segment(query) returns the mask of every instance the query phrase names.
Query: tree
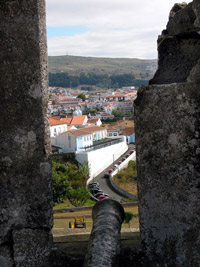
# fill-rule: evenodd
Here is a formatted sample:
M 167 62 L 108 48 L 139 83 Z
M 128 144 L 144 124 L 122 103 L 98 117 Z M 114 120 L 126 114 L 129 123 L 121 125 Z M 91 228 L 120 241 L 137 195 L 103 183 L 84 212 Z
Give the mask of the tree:
M 137 215 L 136 215 L 131 212 L 125 212 L 125 214 L 124 223 L 125 223 L 129 224 L 129 228 L 130 228 L 130 222 L 132 219 L 137 217 Z
M 120 87 L 125 86 L 133 85 L 135 80 L 135 76 L 132 74 L 121 74 L 119 75 L 114 75 L 110 76 L 112 86 L 115 86 L 117 83 Z
M 75 202 L 82 204 L 84 201 L 85 196 L 87 196 L 87 189 L 85 194 L 85 188 L 84 187 L 89 176 L 89 170 L 88 163 L 85 163 L 81 165 L 79 165 L 77 161 L 74 160 L 74 153 L 70 153 L 72 154 L 64 154 L 63 157 L 65 164 L 52 160 L 52 179 L 53 195 L 53 199 L 54 203 L 60 203 L 62 202 L 69 197 L 70 197 L 75 204 L 76 205 L 80 205 Z M 74 196 L 72 193 L 77 194 L 78 198 Z M 75 191 L 79 188 L 84 188 L 79 190 Z M 60 159 L 58 158 L 57 158 L 58 161 Z M 62 159 L 61 162 L 63 162 Z M 55 159 L 56 160 L 56 156 Z
M 77 189 L 73 189 L 71 188 L 68 192 L 67 197 L 72 205 L 76 207 L 79 207 L 84 205 L 85 203 L 90 197 L 89 193 L 87 189 L 83 187 L 78 187 Z
M 78 95 L 77 98 L 81 98 L 84 102 L 86 100 L 86 96 L 82 93 Z
M 62 168 L 61 168 L 60 164 L 58 164 L 53 161 L 52 162 L 52 179 L 53 197 L 53 202 L 56 203 L 61 203 L 67 198 L 67 194 L 70 188 L 71 188 L 70 184 L 68 180 L 68 176 L 66 172 L 63 167 L 63 171 L 61 170 Z
M 86 162 L 82 164 L 78 164 L 78 169 L 80 174 L 81 173 L 82 174 L 84 178 L 88 179 L 89 177 L 89 169 L 88 162 Z
M 88 113 L 94 114 L 98 111 L 97 110 L 93 108 L 89 109 L 85 112 L 86 115 L 90 114 Z
M 116 118 L 119 120 L 121 120 L 123 118 L 123 114 L 116 109 L 114 109 L 113 108 L 112 113 L 115 117 Z
M 52 86 L 65 87 L 69 87 L 70 85 L 70 78 L 68 73 L 49 73 L 49 85 Z

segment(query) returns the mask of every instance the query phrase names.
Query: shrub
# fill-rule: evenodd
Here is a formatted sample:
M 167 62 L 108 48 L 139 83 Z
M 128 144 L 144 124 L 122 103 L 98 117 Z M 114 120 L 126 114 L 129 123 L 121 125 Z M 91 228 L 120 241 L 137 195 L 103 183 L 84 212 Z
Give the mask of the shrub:
M 54 203 L 59 203 L 63 202 L 63 200 L 67 198 L 67 194 L 69 189 L 70 189 L 70 184 L 68 180 L 68 177 L 61 172 L 59 173 L 54 170 L 52 172 L 52 179 L 53 195 L 53 199 Z
M 75 159 L 75 154 L 73 153 L 63 153 L 63 160 L 66 161 L 70 159 L 73 160 Z
M 78 187 L 77 189 L 73 189 L 71 188 L 68 192 L 67 197 L 72 205 L 76 207 L 83 206 L 85 203 L 90 197 L 89 193 L 87 189 L 83 187 Z
M 87 162 L 86 162 L 82 164 L 78 164 L 78 169 L 80 174 L 81 173 L 84 177 L 84 178 L 88 179 L 89 177 L 89 167 Z
M 118 182 L 122 182 L 127 183 L 131 181 L 135 181 L 136 179 L 134 178 L 138 176 L 137 175 L 136 162 L 134 161 L 130 161 L 128 164 L 127 168 L 124 169 L 119 172 L 114 176 L 114 181 L 115 179 L 116 183 Z
M 137 218 L 137 215 L 136 215 L 131 212 L 125 212 L 125 214 L 124 223 L 125 223 L 129 224 L 129 229 L 130 227 L 130 222 L 133 218 Z
M 80 188 L 84 187 L 86 183 L 86 179 L 88 178 L 89 174 L 89 170 L 88 165 L 87 163 L 82 165 L 78 164 L 75 160 L 75 162 L 69 161 L 65 162 L 65 164 L 60 163 L 61 158 L 57 156 L 56 160 L 60 162 L 56 162 L 52 160 L 52 179 L 53 195 L 53 199 L 54 203 L 62 203 L 69 196 L 74 205 L 80 206 L 84 202 L 86 197 L 86 193 L 84 193 L 84 190 L 80 189 L 80 191 L 82 195 L 82 197 L 80 196 L 79 191 L 77 191 L 78 197 L 73 196 L 73 190 L 78 190 L 80 186 Z M 71 156 L 73 155 L 71 152 Z M 70 190 L 70 195 L 69 193 Z
M 68 171 L 68 167 L 67 167 L 64 165 L 60 165 L 56 170 L 56 171 L 60 171 L 63 172 L 63 173 Z

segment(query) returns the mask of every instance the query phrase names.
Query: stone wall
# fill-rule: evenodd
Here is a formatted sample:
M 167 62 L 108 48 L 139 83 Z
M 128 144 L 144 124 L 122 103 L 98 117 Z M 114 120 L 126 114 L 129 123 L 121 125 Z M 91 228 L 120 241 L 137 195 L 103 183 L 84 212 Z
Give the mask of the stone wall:
M 167 28 L 158 39 L 159 67 L 149 86 L 140 88 L 135 106 L 136 122 L 136 141 L 138 173 L 139 207 L 141 237 L 144 251 L 151 262 L 150 266 L 200 266 L 200 260 L 200 135 L 200 34 L 200 5 L 199 0 L 195 0 L 189 4 L 176 4 L 171 11 Z M 46 113 L 48 96 L 47 81 L 47 60 L 45 10 L 45 0 L 20 1 L 16 0 L 1 1 L 0 17 L 1 21 L 0 30 L 1 41 L 0 46 L 0 82 L 1 86 L 0 105 L 1 112 L 0 121 L 1 128 L 0 139 L 0 266 L 5 267 L 15 266 L 19 267 L 73 266 L 69 258 L 52 249 L 52 241 L 51 228 L 53 223 L 52 214 L 51 169 L 49 162 L 49 131 L 46 121 Z M 118 238 L 114 243 L 113 248 L 119 244 Z
M 1 38 L 0 45 L 0 80 L 1 88 L 0 107 L 1 111 L 0 122 L 1 127 L 0 142 L 0 149 L 1 153 L 0 158 L 0 266 L 4 266 L 8 267 L 13 265 L 18 266 L 46 266 L 52 240 L 50 231 L 53 223 L 52 212 L 51 173 L 51 167 L 48 161 L 49 151 L 49 130 L 46 124 L 46 114 L 48 94 L 47 73 L 47 57 L 45 11 L 45 0 L 37 0 L 23 1 L 15 0 L 13 1 L 1 1 L 0 16 L 1 23 L 0 28 L 0 34 Z
M 158 39 L 159 67 L 149 86 L 140 88 L 135 104 L 136 146 L 138 173 L 139 207 L 141 237 L 144 249 L 150 261 L 157 266 L 200 266 L 200 155 L 200 67 L 199 63 L 200 55 L 200 26 L 199 22 L 200 16 L 200 5 L 198 0 L 189 4 L 175 5 L 171 11 L 167 28 Z

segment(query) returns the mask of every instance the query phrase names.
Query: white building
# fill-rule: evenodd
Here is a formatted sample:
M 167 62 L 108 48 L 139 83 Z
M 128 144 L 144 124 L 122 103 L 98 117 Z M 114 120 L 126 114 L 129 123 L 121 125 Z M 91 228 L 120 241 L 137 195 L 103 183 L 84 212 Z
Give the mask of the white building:
M 67 123 L 50 117 L 47 117 L 48 120 L 50 125 L 50 137 L 54 137 L 61 133 L 66 132 L 67 132 Z
M 102 124 L 101 120 L 98 118 L 88 118 L 87 124 L 89 125 L 87 126 L 101 126 Z
M 84 151 L 84 148 L 92 145 L 93 143 L 93 138 L 92 133 L 84 132 L 78 129 L 76 130 L 71 130 L 67 132 L 61 134 L 57 136 L 56 137 L 56 145 L 60 147 L 62 147 L 62 152 L 66 153 L 66 152 L 70 153 L 68 152 Z
M 117 142 L 113 141 L 110 145 L 106 146 L 103 147 L 96 150 L 85 151 L 79 152 L 76 153 L 76 160 L 81 164 L 88 162 L 88 164 L 90 171 L 90 180 L 87 181 L 89 182 L 106 168 L 113 163 L 113 161 L 117 159 L 128 150 L 128 147 L 126 141 L 126 137 L 122 136 L 121 135 Z
M 60 134 L 55 137 L 55 140 L 51 140 L 53 141 L 53 145 L 58 146 L 62 148 L 62 152 L 66 153 L 67 152 L 77 152 L 84 151 L 88 149 L 93 146 L 94 142 L 97 141 L 104 139 L 107 137 L 107 129 L 103 127 L 93 126 L 86 126 L 88 127 L 81 128 L 74 130 L 67 131 Z
M 133 105 L 134 101 L 132 100 L 125 100 L 127 101 L 123 101 L 119 102 L 119 106 L 118 107 L 120 112 L 125 113 L 123 114 L 128 113 L 133 113 L 134 111 L 134 107 Z

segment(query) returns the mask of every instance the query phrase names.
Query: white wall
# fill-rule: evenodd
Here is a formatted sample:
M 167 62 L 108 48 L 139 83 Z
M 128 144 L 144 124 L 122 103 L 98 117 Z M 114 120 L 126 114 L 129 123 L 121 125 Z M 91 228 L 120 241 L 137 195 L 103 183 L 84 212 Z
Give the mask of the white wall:
M 89 134 L 81 137 L 83 141 L 82 143 L 82 147 L 85 147 L 93 145 L 93 138 L 92 134 Z
M 55 145 L 56 145 L 62 148 L 62 152 L 65 153 L 69 152 L 69 153 L 71 152 L 75 152 L 76 150 L 76 139 L 72 134 L 71 139 L 71 145 L 69 145 L 69 141 L 68 136 L 62 135 L 58 135 L 57 137 L 56 135 L 55 141 Z
M 113 154 L 114 156 L 114 161 L 117 159 L 124 153 L 128 150 L 128 147 L 126 141 L 126 137 L 122 137 L 124 141 L 117 144 L 116 144 L 103 148 L 93 151 L 76 153 L 76 160 L 80 163 L 88 162 L 90 169 L 90 177 L 91 179 L 96 176 L 100 173 L 106 168 L 113 163 Z
M 67 124 L 62 124 L 58 125 L 50 126 L 50 137 L 53 137 L 59 134 L 67 131 Z

